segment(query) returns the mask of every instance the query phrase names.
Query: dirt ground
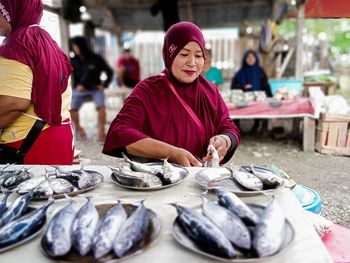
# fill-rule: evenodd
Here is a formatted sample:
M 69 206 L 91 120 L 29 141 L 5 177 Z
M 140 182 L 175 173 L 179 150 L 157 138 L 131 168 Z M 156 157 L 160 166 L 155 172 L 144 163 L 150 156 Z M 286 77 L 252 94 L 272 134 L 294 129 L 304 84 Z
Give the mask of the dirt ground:
M 320 194 L 322 199 L 322 215 L 333 222 L 350 228 L 350 196 L 349 192 L 350 186 L 350 157 L 338 157 L 320 154 L 316 152 L 303 152 L 301 149 L 301 144 L 300 140 L 282 139 L 274 139 L 268 136 L 266 138 L 256 134 L 243 134 L 241 140 L 241 144 L 230 162 L 232 162 L 237 165 L 248 165 L 250 164 L 263 165 L 275 164 L 281 168 L 299 184 L 312 188 Z M 80 112 L 83 120 L 82 125 L 86 128 L 89 138 L 87 142 L 76 142 L 76 149 L 81 151 L 80 155 L 81 163 L 85 164 L 112 165 L 122 161 L 122 159 L 110 157 L 101 153 L 102 145 L 97 140 L 96 115 L 94 115 L 94 110 L 91 105 Z

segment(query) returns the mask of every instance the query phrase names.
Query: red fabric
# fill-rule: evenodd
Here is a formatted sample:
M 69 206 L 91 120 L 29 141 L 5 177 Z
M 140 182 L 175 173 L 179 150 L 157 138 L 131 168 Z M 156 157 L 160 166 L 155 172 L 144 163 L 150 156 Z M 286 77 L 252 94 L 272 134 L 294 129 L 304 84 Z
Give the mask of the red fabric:
M 33 74 L 33 79 L 31 99 L 34 104 L 35 113 L 41 118 L 51 125 L 61 125 L 61 106 L 62 102 L 61 95 L 66 89 L 68 84 L 68 80 L 72 70 L 68 57 L 61 51 L 57 44 L 46 31 L 37 26 L 30 26 L 39 23 L 43 13 L 43 5 L 41 0 L 0 0 L 11 18 L 10 22 L 12 29 L 11 35 L 7 36 L 0 47 L 0 56 L 18 61 L 29 66 L 32 70 Z
M 335 224 L 331 227 L 331 231 L 322 238 L 322 240 L 324 244 L 332 258 L 335 263 L 349 263 L 350 261 L 350 253 L 349 249 L 350 239 L 350 229 L 340 225 L 336 224 Z
M 65 125 L 57 126 L 53 126 L 46 129 L 42 131 L 26 155 L 24 160 L 24 164 L 56 165 L 72 165 L 73 161 L 74 150 L 73 143 L 73 136 L 72 127 L 69 123 Z M 5 145 L 13 148 L 19 149 L 23 142 L 23 140 L 8 144 Z
M 261 101 L 255 101 L 249 102 L 248 106 L 243 108 L 236 108 L 233 103 L 228 103 L 226 104 L 228 108 L 230 117 L 234 119 L 245 118 L 263 118 L 286 117 L 293 117 L 314 116 L 314 109 L 311 102 L 310 98 L 300 98 L 292 100 L 283 100 L 281 106 L 274 108 L 269 106 L 269 100 Z
M 125 77 L 133 80 L 136 82 L 140 81 L 140 68 L 139 61 L 136 59 L 132 57 L 128 58 L 122 58 L 118 59 L 117 64 L 117 68 L 122 67 L 126 68 L 125 73 Z
M 200 133 L 197 125 L 164 81 L 160 75 L 154 76 L 144 80 L 139 83 L 128 97 L 122 109 L 112 123 L 108 132 L 104 146 L 103 153 L 111 155 L 119 155 L 125 146 L 148 137 L 163 141 L 172 145 L 183 148 L 189 151 L 193 154 L 201 158 L 205 156 L 207 146 L 211 137 L 217 134 L 226 133 L 232 133 L 235 137 L 238 145 L 239 141 L 239 130 L 232 122 L 229 117 L 227 108 L 220 94 L 214 85 L 213 85 L 200 75 L 192 84 L 182 84 L 177 81 L 168 70 L 163 71 L 168 77 L 179 95 L 189 106 L 194 112 L 202 123 L 205 128 L 205 133 Z M 167 69 L 170 69 L 175 56 L 189 41 L 197 41 L 203 49 L 204 45 L 204 40 L 201 32 L 199 28 L 193 24 L 188 22 L 181 22 L 172 26 L 167 32 L 165 36 L 163 51 L 163 58 Z
M 305 18 L 349 18 L 350 16 L 350 1 L 346 0 L 307 0 L 306 4 L 305 5 Z M 296 12 L 291 13 L 291 17 L 296 17 Z

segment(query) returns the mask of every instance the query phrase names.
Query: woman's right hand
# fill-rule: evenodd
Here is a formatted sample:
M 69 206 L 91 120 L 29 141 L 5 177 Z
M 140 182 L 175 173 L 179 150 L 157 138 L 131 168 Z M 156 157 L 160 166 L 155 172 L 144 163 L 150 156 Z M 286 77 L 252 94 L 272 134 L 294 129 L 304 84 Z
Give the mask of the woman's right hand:
M 169 159 L 171 161 L 180 165 L 187 167 L 195 166 L 200 167 L 202 166 L 202 163 L 196 158 L 188 151 L 182 148 L 174 147 L 170 154 Z
M 244 86 L 244 90 L 248 90 L 252 89 L 252 85 L 251 84 L 247 84 Z
M 79 84 L 76 86 L 76 90 L 80 92 L 85 90 L 85 87 L 81 84 Z

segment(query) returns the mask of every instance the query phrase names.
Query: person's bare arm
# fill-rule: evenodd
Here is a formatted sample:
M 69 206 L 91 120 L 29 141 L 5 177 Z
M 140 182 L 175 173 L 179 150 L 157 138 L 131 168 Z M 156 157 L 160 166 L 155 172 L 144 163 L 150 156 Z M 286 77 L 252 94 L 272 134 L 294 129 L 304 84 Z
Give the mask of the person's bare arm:
M 191 153 L 184 149 L 176 147 L 161 141 L 150 138 L 146 138 L 141 140 L 140 140 L 127 146 L 126 147 L 128 153 L 137 156 L 151 158 L 160 159 L 169 158 L 169 161 L 179 164 L 183 166 L 201 166 L 201 164 Z
M 26 111 L 30 105 L 31 100 L 16 97 L 1 95 L 0 96 L 0 129 L 6 128 L 8 126 L 21 116 L 22 112 Z

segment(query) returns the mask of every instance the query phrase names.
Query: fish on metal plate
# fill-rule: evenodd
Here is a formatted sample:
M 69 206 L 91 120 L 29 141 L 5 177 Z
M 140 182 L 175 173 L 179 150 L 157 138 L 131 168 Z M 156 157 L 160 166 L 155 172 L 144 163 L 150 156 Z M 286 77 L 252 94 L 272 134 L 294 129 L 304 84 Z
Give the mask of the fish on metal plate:
M 226 208 L 235 214 L 242 219 L 245 223 L 254 225 L 258 223 L 259 219 L 259 216 L 254 212 L 238 197 L 233 193 L 228 191 L 224 191 L 219 189 L 215 189 L 215 194 L 216 194 L 218 198 L 219 204 Z
M 285 232 L 285 217 L 281 208 L 277 202 L 274 196 L 273 199 L 270 203 L 265 209 L 262 215 L 261 215 L 259 223 L 255 227 L 253 233 L 252 247 L 255 250 L 259 257 L 269 256 L 275 254 L 279 249 L 283 241 Z
M 145 239 L 148 230 L 149 222 L 149 214 L 142 201 L 136 209 L 122 225 L 120 229 L 117 234 L 113 243 L 113 249 L 116 256 L 120 258 L 137 250 L 143 243 Z
M 86 204 L 83 205 L 78 212 L 74 221 L 72 229 L 73 247 L 79 254 L 81 256 L 85 256 L 89 252 L 91 248 L 95 230 L 97 226 L 99 218 L 98 211 L 92 203 L 90 197 L 88 197 Z
M 54 203 L 54 199 L 49 199 L 48 203 L 44 205 L 40 208 L 29 213 L 7 224 L 0 229 L 0 247 L 11 245 L 25 238 L 30 235 L 33 230 L 40 224 L 46 215 L 47 209 Z
M 236 169 L 232 169 L 228 167 L 228 169 L 231 169 L 233 179 L 235 180 L 244 187 L 250 190 L 256 191 L 260 191 L 263 190 L 263 184 L 261 180 L 252 174 L 247 172 L 240 171 Z
M 33 195 L 33 191 L 30 192 L 22 196 L 17 198 L 14 202 L 6 211 L 2 216 L 0 219 L 0 227 L 1 227 L 14 220 L 20 217 L 27 208 L 31 200 Z
M 25 168 L 21 168 L 20 170 L 11 170 L 5 171 L 1 174 L 0 179 L 0 186 L 3 186 L 4 182 L 10 178 L 17 175 L 21 172 L 25 170 Z
M 15 175 L 10 177 L 6 180 L 3 182 L 2 186 L 6 187 L 8 189 L 13 189 L 19 185 L 21 183 L 33 177 L 33 176 L 29 171 L 28 173 L 28 169 L 26 170 L 20 171 L 20 172 L 15 174 Z
M 238 247 L 249 250 L 251 246 L 251 239 L 249 231 L 247 227 L 240 218 L 233 213 L 227 209 L 209 200 L 202 195 L 197 195 L 202 198 L 203 203 L 202 204 L 202 214 L 205 216 L 221 229 L 222 231 L 231 242 Z
M 34 197 L 38 197 L 49 196 L 54 194 L 54 192 L 50 185 L 49 180 L 45 179 L 36 186 L 33 190 L 34 194 L 33 195 Z
M 96 186 L 97 185 L 102 182 L 102 178 L 99 174 L 95 173 L 91 173 L 84 170 L 81 170 L 80 177 L 78 181 L 78 188 L 81 189 L 85 189 Z
M 226 236 L 214 223 L 204 216 L 195 210 L 176 204 L 171 204 L 176 208 L 178 216 L 179 221 L 182 228 L 186 234 L 193 242 L 204 250 L 208 252 L 217 256 L 228 258 L 233 258 L 236 254 L 236 252 L 230 241 Z
M 181 179 L 181 174 L 179 169 L 178 169 L 170 163 L 168 162 L 168 158 L 165 158 L 163 162 L 163 176 L 165 180 L 168 184 L 173 184 L 177 182 Z
M 32 190 L 42 182 L 45 181 L 47 179 L 43 180 L 43 178 L 41 177 L 33 177 L 19 184 L 16 189 L 17 194 L 21 194 L 20 195 L 30 192 Z
M 267 170 L 263 170 L 261 169 L 255 168 L 253 164 L 252 163 L 249 167 L 247 166 L 246 166 L 243 168 L 250 172 L 261 180 L 263 184 L 265 189 L 272 189 L 276 188 L 285 184 L 285 180 L 271 171 Z
M 42 243 L 46 249 L 46 250 L 49 255 L 54 257 L 66 255 L 70 250 L 72 246 L 72 242 L 71 233 L 73 223 L 76 216 L 76 212 L 74 208 L 74 201 L 71 199 L 69 204 L 63 208 L 57 213 L 54 216 L 50 221 L 42 239 Z
M 6 192 L 4 195 L 4 196 L 0 202 L 0 219 L 5 211 L 6 211 L 7 207 L 7 202 L 8 198 L 11 194 L 11 192 Z
M 112 250 L 114 238 L 127 218 L 127 214 L 123 206 L 119 200 L 118 203 L 111 208 L 107 210 L 106 214 L 102 217 L 98 225 L 93 238 L 92 249 L 93 254 L 95 259 L 99 259 L 107 254 Z
M 130 167 L 124 166 L 123 167 L 117 168 L 110 167 L 113 172 L 113 174 L 115 177 L 121 184 L 129 186 L 138 187 L 157 187 L 162 186 L 162 183 L 160 179 L 156 176 L 150 173 L 142 172 L 136 172 L 131 170 Z
M 156 173 L 161 173 L 163 172 L 159 169 L 157 169 L 148 165 L 147 165 L 137 162 L 130 160 L 122 151 L 122 155 L 125 161 L 130 164 L 130 168 L 134 171 L 139 172 L 143 172 L 150 173 L 156 175 L 158 174 Z
M 80 178 L 81 174 L 79 173 L 68 171 L 63 171 L 59 169 L 56 169 L 55 172 L 55 177 L 58 178 L 64 179 L 70 182 L 73 186 L 78 187 L 78 182 Z
M 73 185 L 68 181 L 64 179 L 60 178 L 52 178 L 48 179 L 50 187 L 54 192 L 56 194 L 61 194 L 73 192 L 75 189 Z
M 209 150 L 210 154 L 212 157 L 213 158 L 209 160 L 203 165 L 207 167 L 212 167 L 216 168 L 220 167 L 220 160 L 219 155 L 217 151 L 213 145 L 209 145 Z

